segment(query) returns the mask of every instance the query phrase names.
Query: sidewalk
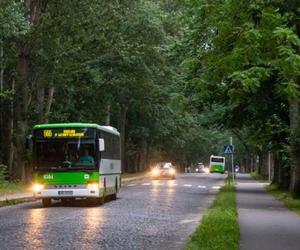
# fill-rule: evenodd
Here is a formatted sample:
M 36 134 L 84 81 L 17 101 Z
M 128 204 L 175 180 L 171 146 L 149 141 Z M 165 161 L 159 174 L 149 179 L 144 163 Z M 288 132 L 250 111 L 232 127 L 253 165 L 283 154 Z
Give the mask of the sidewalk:
M 249 175 L 243 174 L 239 174 L 237 179 L 238 183 L 237 188 L 237 200 L 239 216 L 240 234 L 240 250 L 300 250 L 300 216 L 289 210 L 282 204 L 265 191 L 263 182 L 262 184 L 252 179 Z
M 32 192 L 19 192 L 17 193 L 0 195 L 0 202 L 12 200 L 24 200 L 33 198 L 33 196 Z M 138 173 L 136 174 L 126 174 L 122 175 L 122 185 L 126 184 L 126 183 L 134 181 L 143 179 L 148 177 L 149 175 L 146 173 Z

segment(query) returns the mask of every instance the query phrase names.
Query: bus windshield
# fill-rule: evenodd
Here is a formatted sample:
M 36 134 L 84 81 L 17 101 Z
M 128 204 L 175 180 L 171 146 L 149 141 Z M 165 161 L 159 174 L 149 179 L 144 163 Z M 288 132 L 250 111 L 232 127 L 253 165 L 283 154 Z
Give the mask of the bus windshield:
M 220 158 L 212 157 L 211 160 L 211 162 L 224 163 L 224 158 Z
M 77 138 L 78 139 L 68 139 L 46 140 L 40 140 L 36 141 L 36 169 L 78 169 L 95 168 L 96 164 L 95 151 L 95 144 L 94 140 Z

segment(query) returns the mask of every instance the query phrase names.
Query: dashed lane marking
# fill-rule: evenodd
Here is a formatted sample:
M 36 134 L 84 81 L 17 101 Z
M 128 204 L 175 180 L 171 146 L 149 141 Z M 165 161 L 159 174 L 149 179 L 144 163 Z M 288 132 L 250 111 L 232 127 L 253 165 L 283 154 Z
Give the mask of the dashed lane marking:
M 137 184 L 132 183 L 134 184 L 130 184 L 126 185 L 130 187 L 131 186 L 136 186 Z
M 127 187 L 131 187 L 139 185 L 142 186 L 151 186 L 149 185 L 156 186 L 165 186 L 174 187 L 179 185 L 176 183 L 159 183 L 155 182 L 153 183 L 139 183 L 141 184 L 136 183 L 132 183 L 127 185 Z M 198 187 L 200 189 L 207 189 L 214 190 L 218 190 L 222 187 L 220 186 L 216 186 L 208 187 L 203 185 L 199 185 L 195 187 Z M 180 186 L 187 187 L 193 187 L 193 185 L 191 184 L 183 184 Z

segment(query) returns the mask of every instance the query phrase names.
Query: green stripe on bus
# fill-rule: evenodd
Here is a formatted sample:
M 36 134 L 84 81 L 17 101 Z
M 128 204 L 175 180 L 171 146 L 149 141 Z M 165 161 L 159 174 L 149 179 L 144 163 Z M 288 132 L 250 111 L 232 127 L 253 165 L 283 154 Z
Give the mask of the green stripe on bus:
M 224 166 L 220 165 L 211 165 L 210 167 L 210 171 L 221 172 L 225 171 L 224 170 Z
M 34 178 L 35 182 L 48 185 L 73 184 L 86 184 L 92 182 L 99 182 L 99 172 L 95 171 L 96 172 L 88 172 L 90 173 L 84 172 L 56 172 L 40 173 L 36 173 L 34 174 Z

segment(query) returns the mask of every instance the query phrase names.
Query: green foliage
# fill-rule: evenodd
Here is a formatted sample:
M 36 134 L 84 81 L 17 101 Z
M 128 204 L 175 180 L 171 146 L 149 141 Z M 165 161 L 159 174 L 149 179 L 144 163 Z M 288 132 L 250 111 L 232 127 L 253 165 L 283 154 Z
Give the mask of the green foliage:
M 122 112 L 126 112 L 125 125 L 126 161 L 130 171 L 140 170 L 146 167 L 149 162 L 157 160 L 172 160 L 184 166 L 208 158 L 211 151 L 221 149 L 219 139 L 224 137 L 214 127 L 212 135 L 202 119 L 195 111 L 191 100 L 185 88 L 186 83 L 181 74 L 180 64 L 183 57 L 177 53 L 185 28 L 181 21 L 185 7 L 183 2 L 175 0 L 168 1 L 156 0 L 120 1 L 116 0 L 94 1 L 57 1 L 33 2 L 29 7 L 20 1 L 1 1 L 0 19 L 6 26 L 1 29 L 1 36 L 5 38 L 5 55 L 7 64 L 4 74 L 5 82 L 4 86 L 5 92 L 1 93 L 1 97 L 5 102 L 5 113 L 10 114 L 12 101 L 16 109 L 10 118 L 15 121 L 13 129 L 13 145 L 18 153 L 14 154 L 14 160 L 23 164 L 27 158 L 19 139 L 25 138 L 28 128 L 37 123 L 50 122 L 93 122 L 101 124 L 110 119 L 110 125 L 121 128 Z M 8 119 L 0 127 L 7 130 L 10 124 Z M 16 79 L 15 91 L 12 90 L 11 79 Z M 5 152 L 3 161 L 7 162 L 9 152 Z M 1 19 L 9 20 L 5 23 Z
M 0 39 L 4 42 L 5 56 L 1 63 L 4 67 L 4 91 L 0 95 L 5 104 L 2 113 L 11 114 L 11 102 L 17 110 L 13 110 L 12 119 L 15 123 L 12 129 L 15 149 L 22 151 L 22 143 L 16 142 L 19 137 L 24 139 L 28 128 L 37 123 L 50 122 L 70 122 L 75 121 L 103 123 L 109 120 L 111 125 L 120 128 L 125 122 L 126 162 L 134 170 L 145 168 L 150 161 L 169 160 L 185 165 L 207 160 L 210 154 L 222 154 L 222 145 L 227 143 L 229 135 L 234 135 L 234 142 L 240 146 L 237 157 L 241 160 L 251 153 L 264 151 L 271 140 L 277 145 L 276 150 L 286 158 L 288 126 L 287 108 L 288 100 L 299 98 L 300 57 L 298 52 L 300 44 L 293 25 L 298 14 L 297 9 L 292 1 L 246 1 L 142 0 L 134 1 L 128 0 L 46 1 L 41 4 L 33 1 L 31 6 L 26 6 L 24 2 L 4 0 L 0 4 Z M 25 152 L 19 152 L 13 157 L 24 163 Z M 8 118 L 0 126 L 7 130 L 10 125 Z M 8 151 L 3 157 L 3 161 L 8 161 Z M 17 80 L 13 91 L 12 79 Z
M 3 184 L 7 184 L 6 183 L 5 177 L 7 172 L 6 169 L 8 167 L 4 166 L 6 165 L 0 164 L 0 186 L 5 185 Z
M 185 80 L 189 90 L 188 94 L 192 95 L 193 105 L 200 112 L 208 108 L 215 114 L 215 105 L 223 106 L 223 112 L 219 113 L 219 117 L 214 122 L 233 132 L 244 149 L 244 158 L 267 151 L 268 142 L 274 143 L 273 152 L 278 154 L 283 166 L 289 165 L 287 150 L 289 141 L 289 130 L 288 103 L 291 99 L 299 101 L 299 49 L 300 43 L 295 24 L 299 17 L 298 9 L 293 1 L 212 1 L 204 0 L 202 1 L 185 1 L 187 6 L 184 21 L 186 28 L 181 50 L 186 52 L 182 65 Z
M 27 32 L 29 28 L 29 24 L 26 20 L 24 16 L 24 12 L 21 3 L 17 1 L 7 0 L 2 0 L 0 3 L 0 43 L 2 40 L 2 42 L 6 39 L 18 36 L 23 35 Z
M 298 199 L 294 199 L 290 193 L 285 190 L 281 190 L 277 185 L 271 185 L 266 187 L 267 191 L 268 191 L 277 199 L 282 202 L 291 210 L 299 214 L 300 216 L 300 200 Z

